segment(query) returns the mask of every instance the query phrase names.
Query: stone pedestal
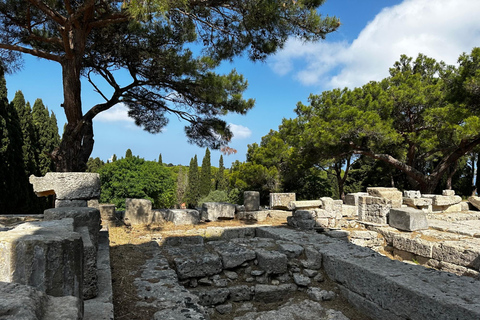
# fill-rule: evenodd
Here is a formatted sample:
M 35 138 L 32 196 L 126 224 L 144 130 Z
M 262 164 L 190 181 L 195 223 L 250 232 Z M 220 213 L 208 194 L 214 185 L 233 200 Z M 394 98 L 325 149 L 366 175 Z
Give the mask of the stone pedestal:
M 428 224 L 427 220 L 426 215 L 423 211 L 417 209 L 411 208 L 392 208 L 389 213 L 389 225 L 400 230 L 407 231 L 415 231 L 419 230 L 428 229 Z
M 125 224 L 130 225 L 147 225 L 151 224 L 153 216 L 152 209 L 152 204 L 150 200 L 142 199 L 138 199 L 126 198 L 126 207 L 124 219 Z
M 244 194 L 244 206 L 246 211 L 258 211 L 260 207 L 260 193 L 257 191 L 245 191 Z
M 270 207 L 271 209 L 292 210 L 291 205 L 290 207 L 290 202 L 296 200 L 296 194 L 294 193 L 270 193 Z

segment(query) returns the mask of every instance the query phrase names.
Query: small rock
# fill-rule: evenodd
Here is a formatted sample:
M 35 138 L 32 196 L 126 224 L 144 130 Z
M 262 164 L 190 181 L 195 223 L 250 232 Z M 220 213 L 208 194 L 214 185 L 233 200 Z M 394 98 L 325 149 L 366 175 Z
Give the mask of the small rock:
M 254 270 L 249 273 L 253 276 L 260 276 L 264 274 L 264 271 L 262 270 Z
M 252 277 L 248 277 L 250 278 L 246 278 L 245 281 L 248 282 L 252 282 L 256 280 Z
M 247 302 L 238 307 L 236 311 L 239 312 L 247 311 L 251 312 L 255 312 L 256 311 L 256 307 L 252 304 L 254 303 Z
M 198 285 L 198 280 L 196 278 L 192 278 L 190 281 L 190 283 L 189 283 L 191 288 L 196 288 Z
M 305 275 L 311 278 L 316 276 L 317 274 L 318 276 L 318 271 L 316 270 L 308 269 L 304 269 L 303 272 Z
M 233 308 L 232 304 L 222 304 L 224 305 L 219 305 L 214 308 L 221 314 L 231 313 L 229 312 L 231 312 Z
M 213 279 L 213 284 L 218 287 L 226 287 L 228 284 L 228 280 L 226 279 L 215 279 L 214 281 Z
M 314 281 L 319 282 L 324 282 L 325 280 L 325 278 L 323 274 L 322 273 L 318 273 L 313 279 Z
M 314 288 L 309 288 L 307 291 L 308 296 L 313 300 L 318 301 L 316 302 L 323 301 L 329 301 L 334 299 L 336 295 L 334 292 L 330 291 L 322 290 L 323 289 L 316 287 L 312 287 Z
M 298 286 L 302 286 L 305 287 L 309 285 L 310 285 L 311 281 L 310 278 L 299 273 L 294 273 L 293 276 L 294 281 Z
M 205 277 L 203 278 L 202 278 L 198 280 L 198 284 L 203 285 L 211 286 L 213 283 L 212 281 Z
M 279 285 L 280 283 L 280 281 L 278 280 L 272 280 L 271 283 L 273 285 Z
M 267 275 L 261 275 L 263 276 L 258 276 L 255 278 L 257 283 L 263 284 L 267 284 L 269 281 L 269 279 Z
M 238 274 L 236 272 L 230 271 L 226 271 L 225 269 L 224 273 L 227 278 L 231 280 L 236 280 L 238 278 Z

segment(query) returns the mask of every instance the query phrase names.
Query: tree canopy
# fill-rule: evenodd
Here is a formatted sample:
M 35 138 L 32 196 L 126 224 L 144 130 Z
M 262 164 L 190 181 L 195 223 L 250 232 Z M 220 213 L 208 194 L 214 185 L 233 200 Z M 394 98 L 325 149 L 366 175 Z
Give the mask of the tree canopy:
M 229 142 L 233 134 L 221 116 L 229 112 L 244 114 L 254 105 L 254 100 L 242 98 L 248 82 L 234 70 L 223 76 L 214 71 L 220 63 L 245 53 L 253 60 L 261 60 L 281 48 L 289 36 L 295 36 L 308 41 L 320 39 L 338 28 L 341 23 L 334 17 L 322 17 L 316 10 L 325 0 L 271 1 L 242 0 L 200 1 L 111 1 L 97 1 L 55 2 L 43 0 L 0 0 L 0 56 L 8 71 L 14 71 L 21 62 L 21 54 L 27 54 L 59 63 L 62 69 L 64 107 L 67 123 L 60 147 L 54 154 L 57 171 L 84 171 L 94 143 L 92 121 L 96 115 L 120 103 L 125 104 L 136 123 L 151 133 L 160 133 L 167 123 L 169 113 L 187 121 L 185 132 L 189 141 L 203 147 L 217 149 Z M 80 78 L 84 76 L 105 101 L 82 109 Z M 129 79 L 117 79 L 118 70 L 125 70 Z M 105 84 L 111 89 L 103 90 Z

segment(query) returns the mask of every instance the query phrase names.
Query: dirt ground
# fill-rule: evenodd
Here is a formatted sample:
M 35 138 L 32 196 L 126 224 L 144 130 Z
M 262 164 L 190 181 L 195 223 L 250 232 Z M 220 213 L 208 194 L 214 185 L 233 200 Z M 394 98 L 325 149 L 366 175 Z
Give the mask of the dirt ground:
M 196 226 L 181 227 L 177 227 L 170 223 L 148 227 L 127 227 L 123 225 L 112 226 L 109 228 L 110 246 L 110 253 L 112 273 L 113 296 L 115 319 L 120 320 L 145 320 L 152 319 L 153 315 L 157 310 L 149 308 L 143 308 L 136 305 L 140 299 L 136 294 L 136 289 L 133 283 L 134 279 L 139 276 L 139 268 L 144 264 L 146 260 L 152 257 L 152 251 L 157 248 L 150 245 L 151 241 L 163 238 L 168 234 L 170 236 L 173 234 L 182 235 L 185 231 L 193 229 L 204 229 L 207 227 L 226 227 L 243 226 L 254 223 L 237 220 L 224 220 L 226 221 L 204 223 Z M 353 309 L 343 297 L 339 296 L 332 301 L 322 302 L 326 308 L 334 309 L 340 311 L 351 320 L 369 320 L 370 318 L 358 313 L 355 309 Z M 269 219 L 262 224 L 270 225 L 286 226 L 285 220 Z M 324 284 L 323 289 L 335 291 L 335 283 L 328 280 Z M 228 316 L 216 316 L 211 320 L 229 320 Z M 297 299 L 301 299 L 307 296 L 299 292 Z M 264 305 L 258 305 L 258 311 L 264 309 Z

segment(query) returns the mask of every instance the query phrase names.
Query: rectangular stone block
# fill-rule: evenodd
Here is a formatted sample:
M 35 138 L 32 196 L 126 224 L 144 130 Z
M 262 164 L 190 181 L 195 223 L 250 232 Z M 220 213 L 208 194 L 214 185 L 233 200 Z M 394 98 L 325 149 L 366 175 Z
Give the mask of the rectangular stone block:
M 287 272 L 287 266 L 288 260 L 286 255 L 277 251 L 268 251 L 263 249 L 259 249 L 254 252 L 256 252 L 256 256 L 258 263 L 258 267 L 265 271 L 267 273 L 279 274 Z
M 349 193 L 345 195 L 345 200 L 344 202 L 346 205 L 357 206 L 359 205 L 359 197 L 362 196 L 368 196 L 368 193 L 364 192 L 360 192 L 358 193 Z
M 462 200 L 463 199 L 459 196 L 445 196 L 435 195 L 433 198 L 433 203 L 431 203 L 435 206 L 447 206 L 456 204 L 461 202 Z
M 404 190 L 403 194 L 404 198 L 408 198 L 412 199 L 421 198 L 421 194 L 420 191 L 416 190 Z
M 140 199 L 126 198 L 126 207 L 124 219 L 125 224 L 130 225 L 147 225 L 151 224 L 153 216 L 152 209 L 152 204 L 150 200 L 144 199 Z
M 432 205 L 433 200 L 429 198 L 403 198 L 403 203 L 411 207 L 422 207 Z
M 100 197 L 100 177 L 98 173 L 64 172 L 49 172 L 43 177 L 38 177 L 31 175 L 28 181 L 33 185 L 34 191 L 38 197 L 56 194 L 56 199 L 64 200 L 91 199 Z
M 258 211 L 260 207 L 260 193 L 257 191 L 245 191 L 244 194 L 244 206 L 246 211 Z
M 358 215 L 358 208 L 357 206 L 347 205 L 343 205 L 342 208 L 342 216 L 345 217 L 357 217 Z
M 296 201 L 296 194 L 294 193 L 270 193 L 270 207 L 271 209 L 275 209 L 292 210 L 289 205 L 291 201 Z
M 393 247 L 397 249 L 415 254 L 423 257 L 432 258 L 433 254 L 433 249 L 434 243 L 420 238 L 411 238 L 409 234 L 395 234 L 393 237 Z
M 370 196 L 377 197 L 385 198 L 391 201 L 392 208 L 400 208 L 403 202 L 403 197 L 402 192 L 395 188 L 372 187 L 371 187 L 369 187 L 368 189 L 367 187 L 367 192 Z
M 388 220 L 388 215 L 392 205 L 390 200 L 385 198 L 368 196 L 359 196 L 359 220 L 362 221 L 375 223 L 382 224 L 387 224 Z
M 320 208 L 322 205 L 322 201 L 320 200 L 307 200 L 305 201 L 291 201 L 289 207 L 293 210 L 303 209 Z
M 235 218 L 235 206 L 234 204 L 218 202 L 207 202 L 202 204 L 202 219 L 209 221 L 217 221 L 221 218 L 231 219 Z
M 453 196 L 455 195 L 455 191 L 453 190 L 443 190 L 442 193 L 443 196 Z
M 428 224 L 426 214 L 420 210 L 412 208 L 391 208 L 389 214 L 389 225 L 400 230 L 407 231 L 415 231 L 419 230 L 428 229 Z
M 176 225 L 195 225 L 199 224 L 200 220 L 200 214 L 197 210 L 185 209 L 163 209 L 164 217 L 165 221 L 169 221 L 174 223 Z

